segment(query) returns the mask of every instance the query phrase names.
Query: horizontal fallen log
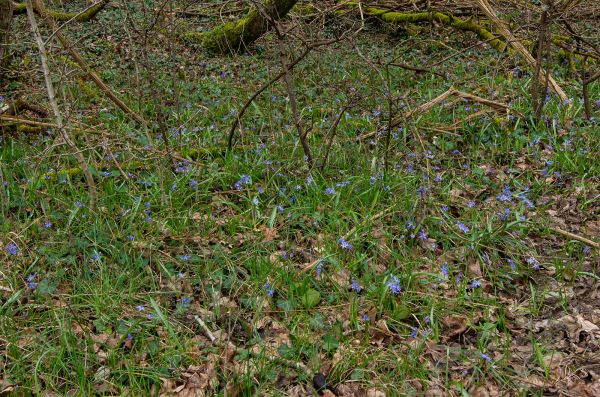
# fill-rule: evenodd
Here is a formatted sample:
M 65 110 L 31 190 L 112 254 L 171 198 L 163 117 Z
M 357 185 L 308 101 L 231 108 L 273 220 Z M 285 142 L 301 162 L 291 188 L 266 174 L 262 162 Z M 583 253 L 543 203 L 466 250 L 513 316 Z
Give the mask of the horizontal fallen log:
M 53 10 L 46 10 L 49 17 L 56 21 L 68 21 L 73 20 L 77 22 L 86 22 L 92 19 L 108 4 L 110 0 L 102 0 L 79 13 L 75 12 L 70 13 L 68 12 L 64 12 Z M 22 14 L 26 14 L 26 7 L 25 3 L 13 3 L 15 15 Z
M 386 22 L 395 23 L 411 23 L 415 24 L 425 22 L 437 22 L 454 28 L 458 30 L 473 32 L 480 38 L 486 41 L 490 46 L 499 51 L 504 51 L 507 46 L 505 41 L 471 19 L 462 19 L 450 14 L 446 14 L 441 12 L 425 12 L 405 13 L 370 7 L 364 7 L 363 11 L 365 15 L 374 16 Z

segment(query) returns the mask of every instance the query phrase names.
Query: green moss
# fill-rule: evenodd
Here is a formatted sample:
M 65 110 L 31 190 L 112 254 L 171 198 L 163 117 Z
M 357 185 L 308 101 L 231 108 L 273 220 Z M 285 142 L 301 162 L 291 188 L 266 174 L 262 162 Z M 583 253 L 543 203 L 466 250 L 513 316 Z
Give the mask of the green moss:
M 39 126 L 35 126 L 24 124 L 19 124 L 17 127 L 17 132 L 21 134 L 35 134 L 40 133 L 44 131 L 44 127 Z
M 506 43 L 488 30 L 470 19 L 465 20 L 446 14 L 439 12 L 427 12 L 409 13 L 391 12 L 387 10 L 368 7 L 364 9 L 366 14 L 379 17 L 381 20 L 392 23 L 419 23 L 436 21 L 445 25 L 450 26 L 458 30 L 473 32 L 495 49 L 503 52 L 506 48 Z
M 217 27 L 209 32 L 185 32 L 181 35 L 186 42 L 193 44 L 199 44 L 209 51 L 215 53 L 222 53 L 240 51 L 247 45 L 252 43 L 267 31 L 269 27 L 267 22 L 262 18 L 256 9 L 251 9 L 246 16 L 236 21 L 226 23 Z M 269 10 L 273 10 L 271 17 L 276 19 L 281 18 L 286 15 L 291 8 L 297 3 L 297 0 L 268 0 L 265 4 L 265 9 Z
M 67 21 L 73 19 L 78 22 L 86 22 L 90 20 L 95 16 L 108 4 L 109 0 L 102 0 L 94 5 L 84 12 L 80 14 L 77 12 L 70 13 L 51 10 L 47 10 L 48 15 L 52 18 L 57 21 Z M 14 14 L 24 14 L 27 12 L 25 3 L 14 3 Z

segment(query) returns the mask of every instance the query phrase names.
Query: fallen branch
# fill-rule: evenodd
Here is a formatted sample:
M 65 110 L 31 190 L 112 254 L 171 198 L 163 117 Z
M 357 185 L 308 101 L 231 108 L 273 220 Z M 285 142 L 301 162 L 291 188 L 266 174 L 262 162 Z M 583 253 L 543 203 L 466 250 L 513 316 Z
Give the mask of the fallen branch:
M 56 21 L 68 21 L 73 20 L 79 22 L 86 22 L 92 19 L 108 4 L 110 0 L 101 0 L 101 1 L 78 13 L 69 13 L 52 10 L 47 10 L 47 15 L 51 18 Z M 27 12 L 25 3 L 13 3 L 15 15 L 21 14 L 25 14 Z M 39 12 L 34 6 L 34 10 L 37 14 Z
M 39 115 L 47 118 L 48 114 L 47 110 L 37 105 L 32 104 L 22 99 L 18 99 L 8 105 L 8 107 L 1 114 L 4 116 L 16 116 L 23 110 L 30 111 Z
M 368 15 L 377 17 L 384 21 L 394 23 L 406 23 L 437 22 L 454 28 L 463 31 L 469 31 L 475 33 L 479 37 L 487 42 L 490 46 L 499 51 L 504 51 L 506 48 L 506 43 L 488 30 L 474 22 L 470 19 L 466 20 L 456 17 L 450 14 L 446 14 L 441 12 L 426 12 L 406 13 L 396 12 L 388 10 L 371 7 L 364 7 L 364 13 Z
M 467 99 L 474 102 L 477 102 L 492 108 L 497 111 L 511 111 L 517 113 L 520 117 L 524 116 L 509 106 L 500 102 L 495 101 L 483 98 L 476 95 L 457 90 L 453 87 L 438 96 L 410 111 L 406 112 L 400 117 L 392 121 L 390 128 L 394 128 L 401 124 L 406 119 L 418 114 L 422 114 L 428 111 L 435 106 L 443 102 L 448 98 L 452 96 Z M 374 131 L 360 137 L 361 140 L 372 136 L 378 133 L 380 131 Z
M 597 249 L 600 249 L 600 243 L 594 241 L 589 239 L 572 233 L 561 229 L 557 227 L 552 227 L 554 228 L 550 228 L 550 230 L 556 233 L 560 234 L 564 236 L 584 243 L 588 245 Z
M 487 0 L 476 0 L 479 7 L 494 24 L 500 33 L 504 36 L 507 41 L 513 48 L 516 51 L 521 55 L 529 66 L 535 70 L 536 68 L 536 61 L 526 48 L 523 45 L 512 33 L 506 26 L 503 21 L 498 18 L 494 9 L 489 4 Z M 538 71 L 540 80 L 547 78 L 552 89 L 559 97 L 562 102 L 568 101 L 568 97 L 565 92 L 549 73 L 540 67 Z

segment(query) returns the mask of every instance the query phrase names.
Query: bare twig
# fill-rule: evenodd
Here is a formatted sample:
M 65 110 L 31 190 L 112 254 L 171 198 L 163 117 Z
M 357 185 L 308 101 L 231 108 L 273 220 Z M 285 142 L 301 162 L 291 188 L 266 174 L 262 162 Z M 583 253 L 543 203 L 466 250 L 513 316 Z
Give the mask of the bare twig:
M 549 229 L 556 233 L 560 234 L 564 236 L 584 243 L 588 245 L 597 249 L 600 249 L 600 243 L 596 242 L 585 237 L 580 236 L 567 231 L 561 229 L 557 227 L 553 227 Z

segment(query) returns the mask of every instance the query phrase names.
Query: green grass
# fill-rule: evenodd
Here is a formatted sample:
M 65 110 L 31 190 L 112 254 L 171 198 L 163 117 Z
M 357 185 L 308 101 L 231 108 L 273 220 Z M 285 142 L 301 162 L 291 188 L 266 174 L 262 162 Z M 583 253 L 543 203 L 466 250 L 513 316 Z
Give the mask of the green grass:
M 169 130 L 164 132 L 177 152 L 194 159 L 171 170 L 160 139 L 155 136 L 153 149 L 142 132 L 100 98 L 103 111 L 97 113 L 76 85 L 68 89 L 82 111 L 81 123 L 106 134 L 77 139 L 93 169 L 99 195 L 99 211 L 89 211 L 86 186 L 81 173 L 46 173 L 76 167 L 73 157 L 48 134 L 21 140 L 4 137 L 0 147 L 2 272 L 0 276 L 0 364 L 2 379 L 24 395 L 52 390 L 58 393 L 152 395 L 184 384 L 195 371 L 203 375 L 216 396 L 236 391 L 242 395 L 285 395 L 296 385 L 312 391 L 312 374 L 325 371 L 329 384 L 379 389 L 390 395 L 420 394 L 428 388 L 466 394 L 490 383 L 510 394 L 541 394 L 543 389 L 525 381 L 533 375 L 552 379 L 552 370 L 543 359 L 559 348 L 536 332 L 531 323 L 573 313 L 578 303 L 563 295 L 595 279 L 598 251 L 584 252 L 584 244 L 551 233 L 560 220 L 581 226 L 580 233 L 599 215 L 599 128 L 581 121 L 581 106 L 575 101 L 572 128 L 562 127 L 566 109 L 551 98 L 544 111 L 548 123 L 532 124 L 526 119 L 508 120 L 506 115 L 478 118 L 444 134 L 429 128 L 453 124 L 472 112 L 473 103 L 448 103 L 416 118 L 391 140 L 390 169 L 384 170 L 384 137 L 360 140 L 355 137 L 380 129 L 387 121 L 385 94 L 379 78 L 347 45 L 340 45 L 309 57 L 297 67 L 294 81 L 304 123 L 312 127 L 309 139 L 315 159 L 323 159 L 328 128 L 353 87 L 366 98 L 341 121 L 328 165 L 322 173 L 308 168 L 297 139 L 283 85 L 275 84 L 256 101 L 242 121 L 243 131 L 233 152 L 223 150 L 235 110 L 278 66 L 273 53 L 210 60 L 202 71 L 183 55 L 156 61 L 156 86 L 164 103 L 145 103 L 147 114 L 163 107 Z M 439 67 L 452 72 L 452 86 L 490 98 L 491 90 L 525 114 L 529 112 L 527 77 L 513 77 L 511 69 L 488 70 L 492 52 L 477 47 Z M 444 92 L 451 84 L 434 77 L 391 68 L 392 93 L 411 109 Z M 366 35 L 360 45 L 370 57 L 393 58 L 406 50 Z M 403 57 L 405 63 L 440 59 L 451 51 L 417 42 Z M 129 75 L 108 60 L 102 74 L 112 85 L 125 87 Z M 194 317 L 198 315 L 223 342 L 212 344 Z M 270 356 L 306 364 L 310 373 L 287 368 Z M 556 74 L 567 81 L 573 97 L 578 98 L 577 83 L 557 67 Z M 170 65 L 183 63 L 185 76 L 173 84 Z M 403 291 L 396 295 L 387 286 L 396 276 Z M 337 241 L 343 236 L 354 248 L 345 251 Z M 5 250 L 11 241 L 19 248 L 16 256 Z M 511 201 L 497 198 L 508 185 Z M 227 355 L 226 340 L 240 349 Z M 172 104 L 174 88 L 179 94 L 180 108 Z M 251 182 L 235 188 L 244 174 Z M 591 97 L 600 96 L 600 87 L 594 84 Z M 530 355 L 521 353 L 523 345 L 531 348 Z M 449 276 L 441 274 L 445 262 Z

